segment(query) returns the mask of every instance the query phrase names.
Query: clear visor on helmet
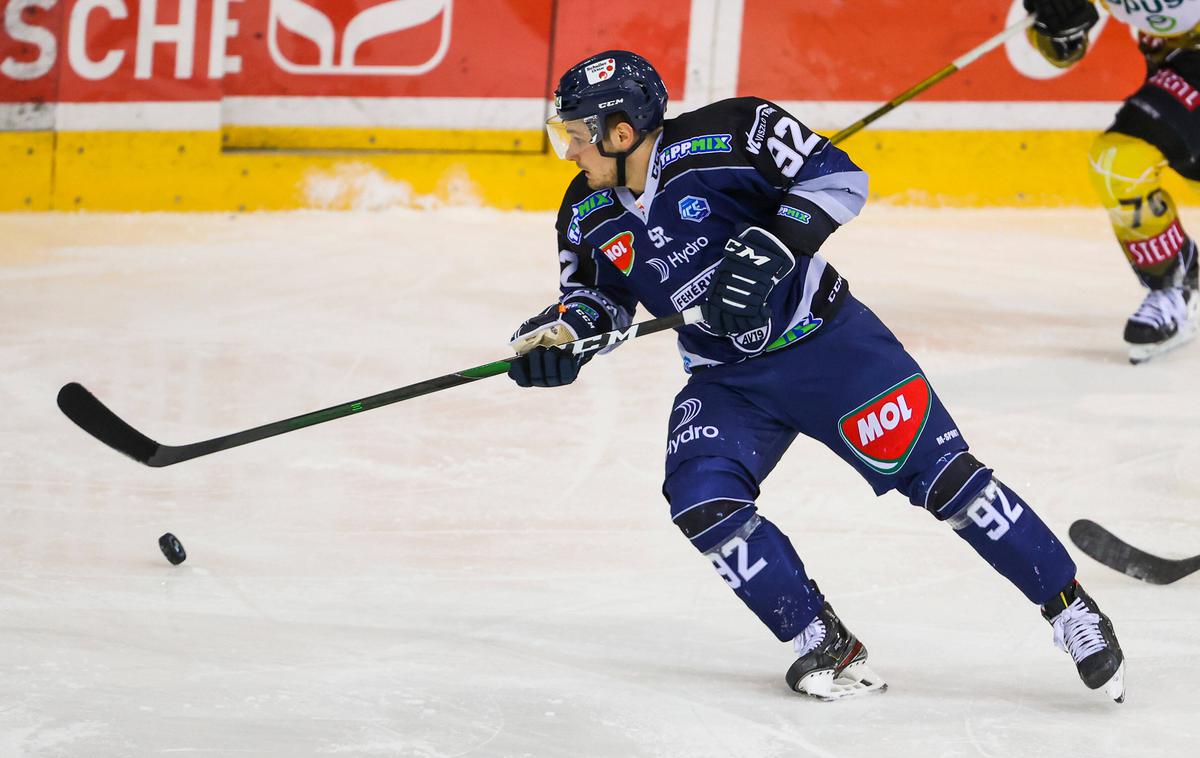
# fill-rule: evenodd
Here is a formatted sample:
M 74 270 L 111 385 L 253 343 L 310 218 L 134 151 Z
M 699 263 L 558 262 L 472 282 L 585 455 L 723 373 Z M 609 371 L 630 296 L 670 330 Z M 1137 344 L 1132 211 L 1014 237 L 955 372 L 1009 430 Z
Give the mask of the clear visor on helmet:
M 576 154 L 588 145 L 597 144 L 601 141 L 602 133 L 599 116 L 593 115 L 564 122 L 557 114 L 547 119 L 546 128 L 550 143 L 559 159 L 566 159 L 569 153 Z

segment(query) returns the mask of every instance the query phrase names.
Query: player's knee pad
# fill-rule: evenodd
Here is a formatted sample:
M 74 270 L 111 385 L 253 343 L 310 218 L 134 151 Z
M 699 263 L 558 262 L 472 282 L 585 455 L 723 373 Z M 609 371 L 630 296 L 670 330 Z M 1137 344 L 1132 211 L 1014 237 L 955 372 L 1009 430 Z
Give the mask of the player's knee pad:
M 663 492 L 670 505 L 672 521 L 701 553 L 707 553 L 733 537 L 755 514 L 754 498 L 757 494 L 757 488 L 743 468 L 733 460 L 707 456 L 688 459 L 671 472 L 664 483 Z
M 1188 248 L 1188 238 L 1179 221 L 1175 201 L 1161 186 L 1161 173 L 1167 161 L 1159 149 L 1145 140 L 1114 132 L 1105 132 L 1096 138 L 1089 153 L 1090 176 L 1093 186 L 1107 210 L 1115 233 L 1131 265 L 1141 274 L 1148 285 L 1155 286 L 1153 279 L 1169 273 L 1174 269 L 1180 251 Z
M 992 477 L 992 470 L 986 467 L 966 451 L 957 451 L 940 457 L 934 464 L 918 475 L 909 489 L 911 503 L 926 509 L 939 520 L 944 521 L 954 516 L 982 492 Z

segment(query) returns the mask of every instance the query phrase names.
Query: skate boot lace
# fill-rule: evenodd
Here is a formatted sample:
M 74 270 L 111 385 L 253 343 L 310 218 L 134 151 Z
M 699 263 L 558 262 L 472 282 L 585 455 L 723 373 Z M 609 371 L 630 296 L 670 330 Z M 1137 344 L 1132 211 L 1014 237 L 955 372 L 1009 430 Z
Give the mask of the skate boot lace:
M 802 657 L 808 654 L 817 648 L 822 642 L 826 635 L 826 628 L 824 622 L 818 617 L 813 620 L 801 633 L 794 638 L 794 648 L 796 653 Z
M 1130 320 L 1137 321 L 1155 327 L 1166 324 L 1177 324 L 1183 321 L 1187 307 L 1180 286 L 1150 291 Z
M 1073 603 L 1062 611 L 1053 619 L 1054 643 L 1058 648 L 1070 653 L 1074 661 L 1078 663 L 1089 656 L 1106 648 L 1107 644 L 1100 628 L 1100 615 L 1088 609 L 1081 599 L 1076 599 Z

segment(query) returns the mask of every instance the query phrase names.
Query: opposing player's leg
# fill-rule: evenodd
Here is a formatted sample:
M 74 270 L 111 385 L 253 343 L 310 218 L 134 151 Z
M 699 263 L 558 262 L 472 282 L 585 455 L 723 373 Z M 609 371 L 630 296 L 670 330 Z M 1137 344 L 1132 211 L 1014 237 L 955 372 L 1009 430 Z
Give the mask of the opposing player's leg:
M 1060 597 L 1074 596 L 1076 566 L 1063 545 L 1025 501 L 969 453 L 966 442 L 919 367 L 885 326 L 862 304 L 850 297 L 830 330 L 802 353 L 778 357 L 798 364 L 791 369 L 798 377 L 789 387 L 803 396 L 803 404 L 796 405 L 791 415 L 800 431 L 821 441 L 858 470 L 879 495 L 894 488 L 953 528 L 983 559 L 1044 611 Z M 1063 618 L 1061 625 L 1074 631 L 1064 637 L 1056 633 L 1078 664 L 1081 676 L 1090 687 L 1106 686 L 1114 698 L 1120 698 L 1121 653 L 1115 641 L 1097 648 L 1092 643 L 1107 621 L 1092 602 L 1088 609 Z M 802 365 L 818 366 L 808 373 L 843 376 L 842 382 L 823 381 L 811 386 L 806 383 Z
M 1163 68 L 1123 105 L 1110 129 L 1096 139 L 1089 153 L 1090 179 L 1109 215 L 1115 235 L 1136 275 L 1148 291 L 1139 308 L 1128 318 L 1124 333 L 1131 361 L 1136 364 L 1186 343 L 1195 336 L 1197 315 L 1197 245 L 1181 225 L 1174 199 L 1161 185 L 1161 173 L 1168 165 L 1186 179 L 1200 182 L 1200 114 L 1179 99 L 1181 89 L 1200 87 L 1200 82 L 1190 82 L 1170 68 Z
M 795 432 L 749 402 L 725 384 L 694 379 L 677 397 L 668 433 L 667 470 L 663 491 L 670 504 L 672 520 L 696 549 L 706 556 L 736 595 L 780 641 L 792 641 L 801 658 L 785 677 L 793 690 L 822 699 L 835 699 L 885 689 L 882 680 L 866 667 L 867 649 L 848 631 L 806 573 L 805 566 L 786 535 L 756 510 L 760 484 L 795 437 Z

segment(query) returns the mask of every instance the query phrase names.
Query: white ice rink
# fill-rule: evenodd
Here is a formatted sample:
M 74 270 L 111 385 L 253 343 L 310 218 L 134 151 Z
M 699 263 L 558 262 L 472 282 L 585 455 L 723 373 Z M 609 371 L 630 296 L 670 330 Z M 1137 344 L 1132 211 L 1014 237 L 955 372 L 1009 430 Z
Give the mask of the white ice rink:
M 501 376 L 159 470 L 140 466 L 87 437 L 56 410 L 55 393 L 65 381 L 79 380 L 139 429 L 164 443 L 185 444 L 325 407 L 503 357 L 511 329 L 555 298 L 557 269 L 550 215 L 453 210 L 243 215 L 0 215 L 0 758 L 408 756 L 924 758 L 954 756 L 1085 758 L 1200 755 L 1200 574 L 1163 588 L 1138 583 L 1075 553 L 1085 585 L 1112 617 L 1128 657 L 1128 700 L 1121 706 L 1085 689 L 1036 610 L 944 526 L 894 494 L 880 499 L 823 446 L 800 439 L 764 487 L 760 509 L 789 533 L 813 574 L 891 685 L 886 695 L 829 705 L 805 701 L 785 689 L 791 648 L 774 640 L 671 524 L 659 488 L 670 400 L 684 379 L 671 335 L 647 336 L 591 363 L 573 387 L 522 391 Z M 1200 343 L 1136 369 L 1125 361 L 1120 329 L 1142 295 L 1110 236 L 1103 211 L 934 211 L 871 207 L 825 246 L 827 256 L 918 357 L 979 457 L 1027 498 L 1062 538 L 1074 518 L 1094 518 L 1139 547 L 1174 558 L 1200 553 Z M 180 536 L 190 558 L 171 567 L 155 543 L 166 530 Z

